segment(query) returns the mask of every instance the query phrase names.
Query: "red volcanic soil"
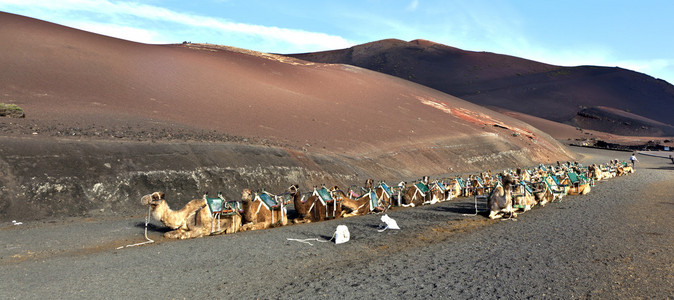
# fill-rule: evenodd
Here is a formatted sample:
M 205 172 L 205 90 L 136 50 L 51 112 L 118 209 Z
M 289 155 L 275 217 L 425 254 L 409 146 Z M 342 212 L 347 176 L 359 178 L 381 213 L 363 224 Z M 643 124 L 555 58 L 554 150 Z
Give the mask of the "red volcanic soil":
M 173 45 L 146 45 L 111 38 L 14 15 L 4 13 L 0 16 L 1 62 L 5 69 L 0 74 L 2 101 L 15 103 L 22 107 L 29 118 L 47 126 L 114 127 L 121 123 L 144 127 L 190 127 L 236 136 L 267 140 L 272 144 L 301 148 L 305 147 L 339 153 L 360 153 L 403 144 L 423 143 L 430 140 L 473 136 L 485 133 L 484 126 L 498 123 L 517 132 L 528 132 L 527 136 L 543 140 L 549 138 L 525 124 L 462 100 L 410 82 L 351 66 L 311 63 L 291 58 L 222 46 L 195 44 Z M 469 120 L 466 115 L 480 116 Z
M 350 64 L 392 75 L 419 83 L 483 106 L 494 106 L 588 129 L 593 129 L 594 124 L 587 124 L 574 119 L 583 108 L 601 106 L 629 112 L 638 117 L 643 117 L 669 125 L 674 124 L 674 86 L 662 80 L 625 69 L 593 66 L 561 67 L 515 57 L 485 52 L 467 51 L 424 40 L 416 40 L 409 42 L 398 40 L 382 40 L 345 49 L 313 53 L 295 54 L 289 56 L 316 62 Z M 641 135 L 645 132 L 634 128 L 615 126 L 605 126 L 612 133 L 628 135 Z M 667 135 L 668 129 L 656 128 L 645 133 L 651 135 Z M 622 117 L 612 121 L 621 122 L 627 120 Z M 627 123 L 638 123 L 634 120 Z

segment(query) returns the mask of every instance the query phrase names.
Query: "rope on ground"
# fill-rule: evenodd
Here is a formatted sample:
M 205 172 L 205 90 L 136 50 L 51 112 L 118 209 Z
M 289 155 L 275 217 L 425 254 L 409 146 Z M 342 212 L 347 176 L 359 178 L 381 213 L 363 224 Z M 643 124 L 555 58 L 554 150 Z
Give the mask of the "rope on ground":
M 314 245 L 308 241 L 315 241 L 325 243 L 325 242 L 329 242 L 333 239 L 329 240 L 321 240 L 318 238 L 299 239 L 287 238 L 288 241 L 295 241 L 308 244 L 312 246 Z M 333 237 L 334 239 L 334 234 Z
M 336 236 L 337 232 L 336 230 L 334 234 L 333 232 L 333 236 L 328 240 L 321 240 L 318 238 L 297 239 L 291 238 L 287 238 L 288 241 L 295 241 L 308 244 L 312 246 L 314 245 L 308 242 L 309 241 L 315 241 L 323 243 L 328 242 L 330 242 L 334 240 Z
M 475 195 L 474 197 L 474 201 L 475 213 L 473 214 L 461 214 L 464 216 L 477 216 L 478 214 L 478 197 L 482 198 L 485 196 L 481 196 Z
M 151 208 L 149 204 L 148 207 L 148 215 L 146 216 L 145 225 L 144 236 L 146 240 L 145 242 L 135 243 L 137 244 L 131 244 L 124 246 L 117 247 L 116 249 L 121 249 L 131 247 L 138 246 L 150 243 L 154 243 L 154 240 L 150 239 L 147 234 L 148 226 L 151 215 Z

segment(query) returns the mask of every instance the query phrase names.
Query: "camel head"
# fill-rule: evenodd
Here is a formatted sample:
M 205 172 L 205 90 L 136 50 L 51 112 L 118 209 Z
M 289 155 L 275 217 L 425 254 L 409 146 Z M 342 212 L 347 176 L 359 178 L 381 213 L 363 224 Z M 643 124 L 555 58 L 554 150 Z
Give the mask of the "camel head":
M 333 197 L 349 198 L 346 193 L 337 186 L 333 186 L 333 187 L 329 189 L 330 192 Z
M 251 202 L 253 199 L 253 191 L 247 188 L 242 190 L 241 198 L 243 202 Z
M 370 190 L 374 188 L 374 180 L 372 179 L 367 179 L 364 186 L 365 190 Z
M 299 186 L 296 184 L 292 184 L 288 189 L 288 193 L 293 196 L 300 193 Z
M 156 207 L 161 200 L 165 201 L 165 197 L 163 192 L 154 192 L 154 193 L 146 195 L 144 195 L 141 199 L 141 204 L 144 205 L 150 205 L 154 207 L 152 208 Z
M 510 188 L 510 186 L 516 183 L 512 176 L 509 174 L 502 173 L 501 175 L 502 179 L 502 183 L 504 187 L 506 190 Z

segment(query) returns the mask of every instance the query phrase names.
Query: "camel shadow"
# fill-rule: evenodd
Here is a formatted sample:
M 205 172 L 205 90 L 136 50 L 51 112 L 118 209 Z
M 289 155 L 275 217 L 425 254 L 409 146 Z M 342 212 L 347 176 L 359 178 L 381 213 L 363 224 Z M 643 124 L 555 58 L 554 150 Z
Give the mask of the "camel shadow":
M 674 170 L 674 165 L 670 165 L 668 166 L 652 167 L 646 169 L 661 170 Z
M 474 203 L 470 203 L 466 202 L 467 203 L 456 203 L 455 205 L 447 207 L 438 207 L 434 209 L 436 210 L 446 212 L 454 213 L 463 215 L 466 214 L 475 214 L 476 211 Z M 477 208 L 478 210 L 478 215 L 483 215 L 486 209 L 486 204 L 478 202 Z
M 171 231 L 171 229 L 165 226 L 158 226 L 152 223 L 149 223 L 147 226 L 148 232 L 152 232 L 165 233 Z M 145 227 L 145 222 L 139 222 L 134 225 L 134 226 L 138 228 L 144 229 Z

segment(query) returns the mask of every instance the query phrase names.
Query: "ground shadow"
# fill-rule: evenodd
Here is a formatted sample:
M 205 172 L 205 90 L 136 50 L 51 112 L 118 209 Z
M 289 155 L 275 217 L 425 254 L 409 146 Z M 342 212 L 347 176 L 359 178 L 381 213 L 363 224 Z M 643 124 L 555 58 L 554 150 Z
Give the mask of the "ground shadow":
M 165 233 L 171 231 L 171 229 L 165 226 L 158 226 L 154 224 L 150 223 L 147 226 L 148 231 L 150 232 L 154 232 Z M 135 227 L 140 228 L 145 228 L 145 222 L 139 222 L 135 224 Z
M 436 207 L 434 210 L 459 214 L 475 214 L 475 204 L 466 202 L 464 203 L 456 203 L 455 205 L 447 207 Z M 478 214 L 482 214 L 486 209 L 486 204 L 484 203 L 478 202 Z
M 649 167 L 645 169 L 662 170 L 674 170 L 674 165 L 669 165 L 667 166 L 653 167 Z

